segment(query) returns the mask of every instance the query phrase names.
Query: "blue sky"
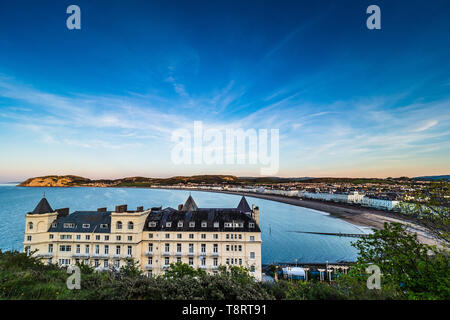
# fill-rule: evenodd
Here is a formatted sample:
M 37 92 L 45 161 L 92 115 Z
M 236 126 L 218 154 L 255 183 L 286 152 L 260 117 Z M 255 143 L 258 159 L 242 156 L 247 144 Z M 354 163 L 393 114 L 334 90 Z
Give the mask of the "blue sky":
M 194 120 L 202 120 L 205 126 L 213 128 L 275 128 L 280 130 L 280 169 L 277 176 L 357 176 L 374 177 L 450 174 L 450 18 L 450 2 L 442 1 L 218 1 L 19 1 L 0 2 L 0 181 L 20 180 L 27 177 L 48 174 L 75 174 L 93 178 L 104 178 L 141 175 L 159 177 L 178 175 L 211 174 L 259 175 L 259 165 L 172 165 L 170 157 L 172 131 L 179 128 L 192 129 Z M 82 30 L 66 29 L 66 7 L 72 4 L 80 5 Z M 380 5 L 382 30 L 366 29 L 366 7 L 372 4 Z

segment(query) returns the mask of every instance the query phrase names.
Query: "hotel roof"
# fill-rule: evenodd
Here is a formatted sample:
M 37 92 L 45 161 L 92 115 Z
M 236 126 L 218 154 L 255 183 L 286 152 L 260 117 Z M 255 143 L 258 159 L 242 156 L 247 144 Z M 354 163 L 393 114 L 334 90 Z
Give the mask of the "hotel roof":
M 44 195 L 44 197 L 40 200 L 40 201 L 33 211 L 28 214 L 41 214 L 50 213 L 54 212 Z

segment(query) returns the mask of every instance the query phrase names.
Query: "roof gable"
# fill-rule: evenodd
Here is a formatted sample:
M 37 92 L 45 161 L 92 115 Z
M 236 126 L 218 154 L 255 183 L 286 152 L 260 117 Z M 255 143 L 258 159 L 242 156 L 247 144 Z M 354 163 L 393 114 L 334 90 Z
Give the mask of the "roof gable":
M 53 210 L 45 197 L 43 197 L 35 208 L 31 213 L 32 214 L 40 214 L 51 213 L 55 211 Z

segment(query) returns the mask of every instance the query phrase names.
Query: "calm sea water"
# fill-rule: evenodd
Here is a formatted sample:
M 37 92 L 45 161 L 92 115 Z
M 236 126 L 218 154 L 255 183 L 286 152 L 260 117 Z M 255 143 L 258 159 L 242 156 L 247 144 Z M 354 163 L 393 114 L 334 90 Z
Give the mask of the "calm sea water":
M 250 206 L 254 204 L 260 207 L 260 225 L 262 232 L 262 263 L 283 262 L 294 262 L 296 258 L 300 262 L 323 262 L 354 261 L 356 257 L 356 250 L 351 245 L 353 238 L 296 233 L 292 231 L 362 233 L 362 229 L 346 222 L 330 216 L 326 213 L 304 208 L 257 198 L 247 197 Z M 70 212 L 78 210 L 95 210 L 99 207 L 107 207 L 112 211 L 116 205 L 127 203 L 130 209 L 142 205 L 146 208 L 159 206 L 176 208 L 178 204 L 184 203 L 190 191 L 123 188 L 31 188 L 17 187 L 13 185 L 0 185 L 0 246 L 1 250 L 12 249 L 21 250 L 25 225 L 25 213 L 33 210 L 36 205 L 40 200 L 44 192 L 53 209 L 65 207 L 70 207 Z M 240 200 L 240 196 L 219 193 L 199 192 L 192 191 L 191 194 L 199 207 L 236 207 Z

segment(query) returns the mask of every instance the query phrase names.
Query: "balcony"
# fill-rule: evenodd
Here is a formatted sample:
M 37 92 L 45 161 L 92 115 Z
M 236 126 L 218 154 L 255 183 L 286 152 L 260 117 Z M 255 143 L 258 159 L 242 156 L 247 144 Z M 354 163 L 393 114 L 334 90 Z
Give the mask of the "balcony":
M 178 250 L 175 254 L 175 256 L 182 256 L 182 252 L 178 252 Z
M 217 252 L 213 252 L 209 254 L 211 255 L 209 256 L 218 257 L 219 255 L 219 253 Z
M 153 265 L 151 264 L 147 264 L 144 266 L 145 270 L 149 270 L 153 269 Z
M 53 257 L 53 253 L 49 252 L 47 253 L 41 253 L 36 255 L 36 258 L 51 258 Z
M 115 254 L 111 256 L 113 257 L 111 258 L 116 259 L 120 259 L 121 258 L 120 254 Z
M 146 253 L 145 251 L 145 256 L 149 257 L 153 256 L 153 251 L 147 251 Z
M 166 251 L 161 254 L 164 256 L 170 256 L 171 253 L 168 251 Z
M 205 257 L 206 256 L 206 252 L 202 252 L 197 255 L 200 257 Z
M 96 266 L 94 270 L 97 271 L 108 271 L 109 269 L 109 267 L 99 266 L 97 268 Z
M 170 264 L 165 265 L 167 264 L 163 264 L 162 267 L 164 269 L 168 269 L 170 266 Z
M 90 254 L 86 253 L 76 253 L 72 254 L 72 257 L 75 258 L 89 258 L 90 256 Z
M 214 265 L 210 267 L 212 268 L 210 269 L 214 270 L 218 270 L 219 266 L 218 265 Z
M 199 269 L 200 268 L 201 269 L 205 269 L 208 267 L 205 265 L 200 265 Z
M 105 259 L 109 258 L 109 255 L 107 254 L 101 254 L 97 253 L 92 255 L 91 254 L 91 258 L 96 259 Z
M 194 252 L 188 252 L 188 254 L 186 255 L 190 256 L 194 256 L 195 255 Z

